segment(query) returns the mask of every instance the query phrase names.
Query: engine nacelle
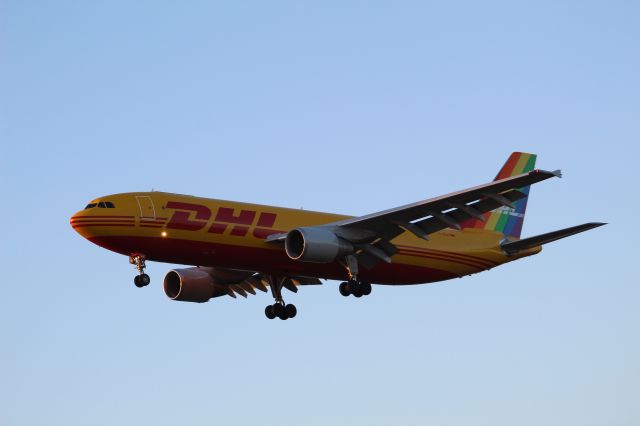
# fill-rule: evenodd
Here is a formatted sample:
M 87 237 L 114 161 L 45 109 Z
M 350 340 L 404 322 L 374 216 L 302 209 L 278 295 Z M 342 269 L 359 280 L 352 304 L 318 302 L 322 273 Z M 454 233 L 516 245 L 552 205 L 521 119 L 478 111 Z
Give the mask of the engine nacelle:
M 288 233 L 285 241 L 285 249 L 288 256 L 292 259 L 306 262 L 323 263 L 329 263 L 334 261 L 337 257 L 351 254 L 355 251 L 353 245 L 347 241 L 340 238 L 331 230 L 319 227 L 303 227 L 292 230 Z
M 218 297 L 227 293 L 216 285 L 215 280 L 209 272 L 207 268 L 196 268 L 177 269 L 169 271 L 164 279 L 164 290 L 166 295 L 172 300 L 202 303 L 209 301 L 212 297 Z

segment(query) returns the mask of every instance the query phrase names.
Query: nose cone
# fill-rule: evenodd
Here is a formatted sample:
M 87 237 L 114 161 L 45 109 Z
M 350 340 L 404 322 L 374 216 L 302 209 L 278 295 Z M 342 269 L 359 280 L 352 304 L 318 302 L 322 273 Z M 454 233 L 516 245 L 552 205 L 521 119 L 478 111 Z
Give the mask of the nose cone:
M 88 238 L 89 236 L 87 232 L 88 228 L 86 227 L 87 221 L 87 215 L 84 211 L 80 211 L 73 215 L 70 219 L 70 223 L 71 227 L 83 237 Z

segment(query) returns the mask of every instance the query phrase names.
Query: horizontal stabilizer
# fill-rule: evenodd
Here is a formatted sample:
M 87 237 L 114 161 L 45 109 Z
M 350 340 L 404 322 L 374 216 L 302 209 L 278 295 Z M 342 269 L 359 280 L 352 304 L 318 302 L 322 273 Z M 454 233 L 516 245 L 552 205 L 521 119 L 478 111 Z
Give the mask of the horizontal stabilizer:
M 501 247 L 506 254 L 514 254 L 520 251 L 536 247 L 546 243 L 552 242 L 572 235 L 605 225 L 605 223 L 588 223 L 576 226 L 543 234 L 536 236 L 523 239 L 517 241 L 501 243 Z

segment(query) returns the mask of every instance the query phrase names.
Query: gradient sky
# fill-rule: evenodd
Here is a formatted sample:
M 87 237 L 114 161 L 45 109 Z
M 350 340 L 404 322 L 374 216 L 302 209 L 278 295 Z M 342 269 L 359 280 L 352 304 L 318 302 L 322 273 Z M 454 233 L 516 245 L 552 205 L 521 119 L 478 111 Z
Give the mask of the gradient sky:
M 637 264 L 638 165 L 640 134 L 640 5 L 635 1 L 435 2 L 302 2 L 20 1 L 0 0 L 0 180 L 1 184 L 0 415 L 1 425 L 426 425 L 640 425 L 640 318 Z M 266 294 L 240 301 L 225 297 L 200 305 L 169 301 L 161 290 L 162 277 L 173 265 L 150 263 L 151 286 L 138 290 L 132 283 L 134 272 L 126 258 L 94 246 L 72 231 L 68 218 L 94 197 L 112 193 L 155 189 L 217 198 L 361 215 L 490 181 L 509 154 L 517 150 L 538 153 L 538 167 L 563 170 L 566 177 L 543 182 L 532 188 L 523 237 L 590 221 L 605 221 L 610 225 L 547 246 L 541 254 L 472 277 L 430 285 L 406 287 L 376 287 L 365 299 L 341 298 L 335 281 L 285 297 L 298 306 L 299 316 L 293 321 L 267 321 L 262 308 L 273 301 Z

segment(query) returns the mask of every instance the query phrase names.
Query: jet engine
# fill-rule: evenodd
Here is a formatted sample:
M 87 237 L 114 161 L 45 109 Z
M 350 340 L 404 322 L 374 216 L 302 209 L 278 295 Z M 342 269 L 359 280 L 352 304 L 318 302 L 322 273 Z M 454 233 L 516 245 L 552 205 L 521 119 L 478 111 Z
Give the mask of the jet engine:
M 164 290 L 166 295 L 172 300 L 202 303 L 209 301 L 212 298 L 222 296 L 227 294 L 225 290 L 216 284 L 215 280 L 208 268 L 203 268 L 193 267 L 195 268 L 177 269 L 169 271 L 164 278 Z
M 287 234 L 285 242 L 285 249 L 287 254 L 291 259 L 305 262 L 322 263 L 329 263 L 334 261 L 337 257 L 351 254 L 355 251 L 353 245 L 347 241 L 339 237 L 329 229 L 318 227 L 303 227 L 292 230 Z

